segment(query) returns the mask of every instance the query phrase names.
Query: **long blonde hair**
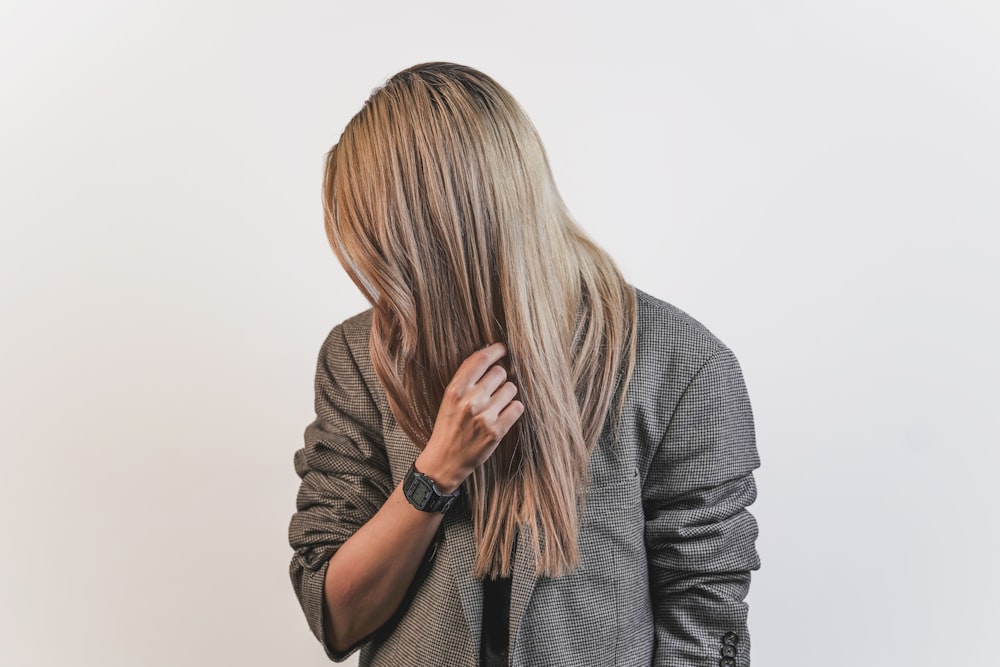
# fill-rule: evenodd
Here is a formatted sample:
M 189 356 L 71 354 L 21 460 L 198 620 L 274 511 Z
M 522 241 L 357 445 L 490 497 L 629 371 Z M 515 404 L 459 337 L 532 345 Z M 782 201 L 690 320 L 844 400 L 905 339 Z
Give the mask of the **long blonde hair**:
M 399 425 L 420 448 L 429 440 L 445 388 L 464 359 L 488 342 L 505 341 L 510 352 L 503 362 L 526 410 L 489 459 L 465 482 L 478 548 L 474 571 L 477 577 L 510 575 L 515 537 L 520 526 L 519 548 L 534 548 L 538 573 L 558 577 L 579 565 L 578 526 L 587 486 L 587 466 L 617 390 L 621 398 L 635 368 L 636 295 L 608 254 L 587 238 L 569 214 L 557 190 L 538 132 L 512 96 L 491 78 L 473 68 L 436 61 L 404 69 L 374 91 L 327 154 L 323 188 L 325 226 L 329 242 L 348 274 L 373 306 L 370 357 Z

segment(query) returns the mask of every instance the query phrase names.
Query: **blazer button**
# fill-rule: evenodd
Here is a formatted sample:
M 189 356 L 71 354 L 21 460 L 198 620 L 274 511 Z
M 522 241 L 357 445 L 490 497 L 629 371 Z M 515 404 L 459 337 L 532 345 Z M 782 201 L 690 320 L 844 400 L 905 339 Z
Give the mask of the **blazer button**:
M 736 667 L 736 663 L 735 659 L 728 657 L 720 659 L 719 663 L 720 667 Z
M 721 650 L 721 655 L 725 657 L 735 658 L 737 654 L 737 650 L 736 647 L 730 644 L 724 644 Z
M 738 635 L 734 632 L 730 631 L 725 634 L 722 639 L 724 643 L 733 645 L 737 644 L 739 639 Z

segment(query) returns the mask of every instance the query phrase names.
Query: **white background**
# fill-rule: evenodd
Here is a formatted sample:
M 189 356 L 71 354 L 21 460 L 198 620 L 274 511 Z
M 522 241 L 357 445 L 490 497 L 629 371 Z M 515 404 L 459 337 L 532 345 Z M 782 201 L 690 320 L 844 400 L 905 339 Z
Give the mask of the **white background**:
M 996 2 L 885 0 L 813 2 L 192 2 L 3 2 L 0 20 L 0 383 L 0 665 L 11 666 L 325 665 L 328 661 L 309 631 L 289 583 L 287 529 L 299 483 L 291 462 L 312 413 L 313 372 L 320 344 L 332 326 L 367 306 L 326 245 L 319 202 L 322 157 L 373 88 L 404 66 L 445 59 L 481 68 L 510 90 L 538 126 L 564 198 L 581 225 L 617 259 L 630 282 L 692 314 L 732 348 L 741 362 L 753 404 L 762 466 L 757 472 L 761 559 L 749 596 L 754 664 L 764 667 L 997 664 L 1000 617 L 997 525 L 1000 164 L 1000 11 Z

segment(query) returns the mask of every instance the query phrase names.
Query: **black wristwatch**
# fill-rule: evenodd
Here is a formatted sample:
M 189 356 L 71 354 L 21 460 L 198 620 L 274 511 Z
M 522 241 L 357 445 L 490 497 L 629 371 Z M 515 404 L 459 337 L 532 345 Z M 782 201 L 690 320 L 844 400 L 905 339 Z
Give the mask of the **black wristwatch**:
M 416 509 L 427 512 L 446 512 L 460 495 L 460 489 L 456 489 L 452 494 L 443 494 L 438 490 L 434 481 L 426 475 L 416 470 L 414 463 L 410 468 L 403 482 L 403 491 L 406 498 Z

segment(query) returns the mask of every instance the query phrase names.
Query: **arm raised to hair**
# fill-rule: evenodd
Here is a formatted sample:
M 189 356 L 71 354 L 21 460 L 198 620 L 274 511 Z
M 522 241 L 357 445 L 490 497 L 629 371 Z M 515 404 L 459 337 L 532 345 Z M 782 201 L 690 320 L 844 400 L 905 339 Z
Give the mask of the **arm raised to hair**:
M 751 570 L 759 569 L 760 561 L 755 545 L 759 529 L 755 519 L 746 508 L 756 500 L 756 486 L 752 471 L 761 465 L 756 447 L 753 414 L 740 366 L 732 351 L 723 345 L 709 356 L 683 392 L 655 454 L 643 488 L 645 531 L 655 623 L 656 644 L 654 665 L 665 667 L 688 667 L 695 664 L 745 667 L 750 665 L 750 638 L 747 625 L 748 607 L 744 600 L 749 590 Z
M 342 662 L 393 615 L 402 602 L 442 521 L 442 514 L 416 510 L 404 497 L 401 484 L 394 484 L 384 446 L 381 415 L 345 338 L 342 325 L 337 325 L 322 346 L 316 370 L 316 419 L 305 429 L 305 446 L 294 454 L 294 464 L 301 483 L 289 529 L 289 542 L 295 552 L 290 565 L 290 578 L 310 627 L 331 660 Z M 515 390 L 500 366 L 493 365 L 505 352 L 503 345 L 493 345 L 468 357 L 447 388 L 431 439 L 416 460 L 417 469 L 435 479 L 441 492 L 454 491 L 479 463 L 490 455 L 501 438 L 523 411 L 523 404 L 512 400 Z

